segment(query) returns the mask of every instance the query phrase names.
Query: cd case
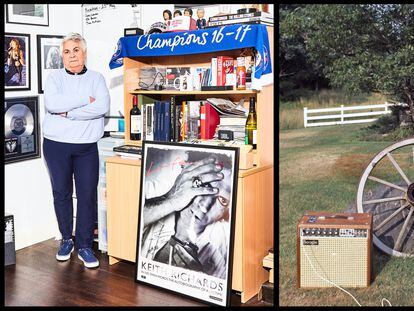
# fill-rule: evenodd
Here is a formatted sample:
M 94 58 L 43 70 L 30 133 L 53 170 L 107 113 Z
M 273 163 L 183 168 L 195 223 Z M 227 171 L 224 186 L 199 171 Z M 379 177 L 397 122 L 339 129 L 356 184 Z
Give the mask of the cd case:
M 9 98 L 5 99 L 4 111 L 5 131 L 4 135 L 5 143 L 4 151 L 6 164 L 40 157 L 39 131 L 38 110 L 38 96 L 33 97 L 29 97 Z

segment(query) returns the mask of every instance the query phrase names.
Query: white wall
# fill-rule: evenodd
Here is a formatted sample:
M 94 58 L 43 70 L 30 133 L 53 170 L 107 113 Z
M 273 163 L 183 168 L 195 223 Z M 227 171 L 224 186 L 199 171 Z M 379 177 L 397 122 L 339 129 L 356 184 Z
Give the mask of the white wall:
M 60 235 L 58 229 L 54 210 L 52 192 L 49 177 L 42 152 L 41 158 L 9 164 L 5 165 L 5 211 L 14 215 L 15 227 L 16 249 L 20 249 Z M 53 5 L 49 4 L 49 27 L 40 26 L 11 24 L 5 23 L 5 32 L 22 33 L 30 34 L 31 86 L 31 91 L 5 92 L 5 98 L 25 96 L 39 96 L 39 111 L 40 135 L 42 131 L 41 127 L 44 117 L 44 107 L 43 94 L 38 94 L 36 36 L 40 34 L 55 35 L 65 35 L 70 32 L 82 33 L 82 12 L 80 4 Z M 142 27 L 145 31 L 153 22 L 162 21 L 162 10 L 167 9 L 173 10 L 172 5 L 144 5 L 143 23 Z M 205 7 L 206 19 L 222 11 L 234 14 L 241 5 L 218 5 Z M 114 46 L 114 38 L 110 38 L 109 45 Z M 273 5 L 270 5 L 270 12 L 273 13 Z M 99 67 L 94 69 L 100 71 Z M 119 108 L 123 109 L 123 104 Z
M 16 249 L 20 249 L 54 237 L 59 234 L 54 210 L 51 186 L 47 170 L 42 152 L 41 158 L 14 163 L 5 165 L 5 211 L 14 215 L 15 227 L 15 241 Z M 37 34 L 58 35 L 65 35 L 70 32 L 82 33 L 81 12 L 81 4 L 59 5 L 49 4 L 49 27 L 40 26 L 13 24 L 5 23 L 5 32 L 21 33 L 30 34 L 31 90 L 27 91 L 11 91 L 5 92 L 5 97 L 39 96 L 39 109 L 40 133 L 42 133 L 42 124 L 45 112 L 44 107 L 43 94 L 38 94 L 37 63 L 36 38 Z

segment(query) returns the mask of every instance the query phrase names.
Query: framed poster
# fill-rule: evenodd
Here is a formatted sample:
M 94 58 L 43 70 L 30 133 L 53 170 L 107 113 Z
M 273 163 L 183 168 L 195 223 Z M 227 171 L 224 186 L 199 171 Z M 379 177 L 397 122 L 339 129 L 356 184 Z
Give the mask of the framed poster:
M 238 148 L 163 142 L 152 142 L 144 141 L 142 147 L 140 203 L 137 240 L 137 251 L 135 275 L 135 281 L 177 293 L 212 305 L 229 306 L 230 300 L 235 214 L 237 191 L 238 163 L 239 153 Z
M 30 90 L 30 34 L 5 33 L 4 50 L 5 52 L 4 61 L 5 91 L 15 91 Z
M 6 16 L 6 22 L 9 23 L 30 25 L 49 26 L 49 17 L 48 4 L 6 4 L 7 11 Z
M 52 71 L 63 68 L 63 63 L 62 56 L 60 50 L 60 44 L 64 36 L 44 35 L 37 35 L 38 74 L 38 93 L 43 95 L 44 91 L 44 87 L 47 77 Z
M 40 157 L 39 133 L 38 104 L 38 96 L 34 97 L 29 97 L 9 98 L 5 99 L 4 110 L 5 131 L 4 135 L 5 143 L 5 164 L 9 163 L 31 159 Z

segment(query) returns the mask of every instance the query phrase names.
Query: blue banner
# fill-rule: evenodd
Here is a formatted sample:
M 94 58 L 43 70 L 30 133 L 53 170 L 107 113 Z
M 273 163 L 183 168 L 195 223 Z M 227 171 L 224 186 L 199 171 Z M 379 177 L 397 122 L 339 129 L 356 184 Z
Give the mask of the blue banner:
M 164 33 L 125 37 L 122 37 L 118 40 L 116 53 L 115 51 L 108 66 L 112 69 L 122 66 L 124 57 L 155 56 L 168 56 L 214 52 L 252 47 L 256 49 L 254 78 L 260 80 L 263 75 L 271 74 L 272 70 L 268 35 L 267 30 L 265 25 L 255 24 L 237 24 L 235 25 L 223 26 L 215 28 L 209 28 L 191 31 Z

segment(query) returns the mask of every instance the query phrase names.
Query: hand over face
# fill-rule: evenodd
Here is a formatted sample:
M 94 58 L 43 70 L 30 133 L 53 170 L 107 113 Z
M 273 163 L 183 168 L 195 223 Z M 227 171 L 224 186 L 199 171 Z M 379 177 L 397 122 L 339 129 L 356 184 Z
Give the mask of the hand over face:
M 175 207 L 175 211 L 180 211 L 191 203 L 196 196 L 213 195 L 218 194 L 218 188 L 212 187 L 198 187 L 202 184 L 222 180 L 224 176 L 221 172 L 222 166 L 218 164 L 215 158 L 211 157 L 195 162 L 187 166 L 183 170 L 178 176 L 173 186 L 166 196 Z

